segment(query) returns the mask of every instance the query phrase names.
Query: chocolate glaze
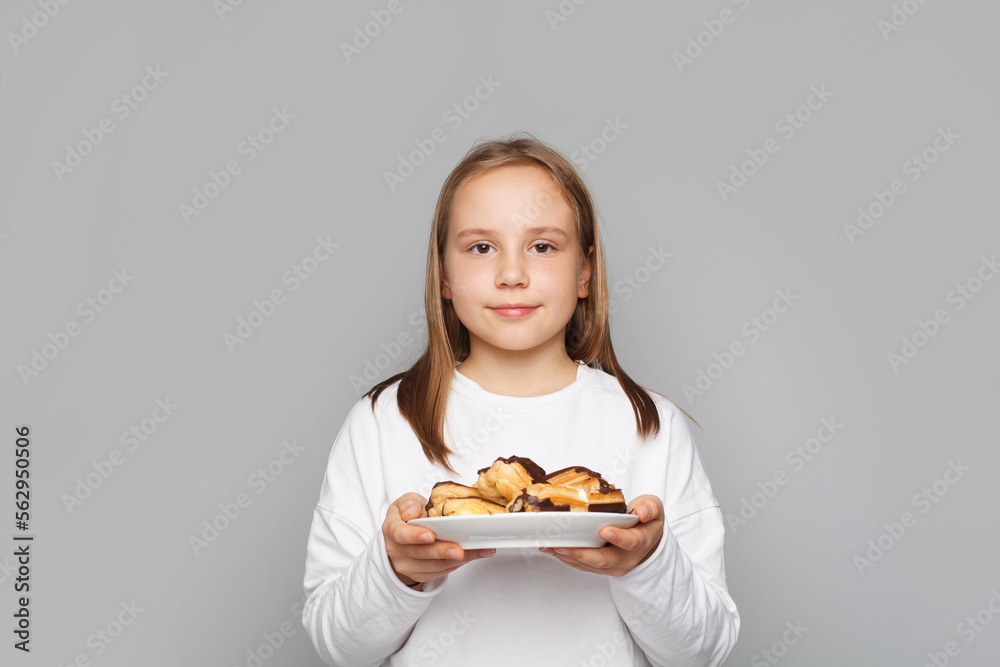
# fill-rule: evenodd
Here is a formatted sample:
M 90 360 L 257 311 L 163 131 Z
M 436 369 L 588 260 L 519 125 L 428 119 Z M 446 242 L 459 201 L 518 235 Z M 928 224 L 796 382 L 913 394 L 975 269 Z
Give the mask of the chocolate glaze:
M 529 458 L 514 455 L 508 458 L 498 458 L 493 463 L 500 461 L 508 465 L 516 463 L 520 464 L 531 478 L 533 483 L 538 483 L 544 481 L 547 473 L 537 464 Z M 481 474 L 489 470 L 492 466 L 492 462 L 491 465 L 478 470 L 477 473 Z
M 525 507 L 530 507 L 537 511 L 558 511 L 569 512 L 573 510 L 567 505 L 557 505 L 550 499 L 540 499 L 536 497 L 525 493 L 518 496 L 512 504 L 508 512 L 523 512 Z M 620 502 L 596 503 L 589 503 L 586 511 L 591 512 L 616 513 L 626 513 L 627 509 L 626 503 Z M 514 509 L 516 505 L 520 509 Z
M 616 488 L 605 480 L 601 474 L 583 466 L 572 466 L 561 469 L 548 474 L 544 481 L 549 481 L 561 474 L 569 472 L 582 472 L 588 474 L 599 481 L 599 493 L 608 493 Z
M 535 496 L 525 493 L 516 497 L 509 507 L 508 512 L 524 512 L 526 507 L 530 507 L 537 511 L 562 511 L 567 512 L 572 511 L 568 505 L 557 505 L 550 499 L 540 499 Z
M 627 505 L 623 502 L 613 502 L 611 503 L 592 503 L 588 504 L 588 512 L 620 513 L 627 513 Z
M 525 507 L 530 507 L 537 511 L 572 511 L 570 504 L 558 504 L 550 498 L 540 498 L 532 494 L 525 490 L 513 499 L 509 505 L 508 512 L 523 512 Z

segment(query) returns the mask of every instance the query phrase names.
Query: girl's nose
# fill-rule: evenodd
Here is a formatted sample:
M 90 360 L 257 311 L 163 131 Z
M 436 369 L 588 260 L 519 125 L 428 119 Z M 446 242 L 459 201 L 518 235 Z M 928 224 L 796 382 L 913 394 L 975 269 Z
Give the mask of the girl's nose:
M 520 253 L 514 252 L 508 252 L 501 255 L 498 263 L 497 286 L 510 285 L 515 285 L 526 286 L 528 283 L 528 277 L 526 264 L 526 260 Z

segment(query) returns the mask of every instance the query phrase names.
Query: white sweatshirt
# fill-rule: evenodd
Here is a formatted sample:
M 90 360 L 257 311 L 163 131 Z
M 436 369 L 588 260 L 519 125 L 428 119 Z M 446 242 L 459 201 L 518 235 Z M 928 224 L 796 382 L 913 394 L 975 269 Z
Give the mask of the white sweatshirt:
M 396 403 L 397 382 L 381 393 L 373 415 L 369 397 L 354 404 L 334 442 L 307 544 L 303 624 L 324 664 L 356 667 L 371 665 L 555 665 L 572 667 L 606 665 L 722 665 L 736 643 L 741 619 L 726 586 L 724 563 L 724 522 L 683 413 L 664 397 L 653 393 L 661 420 L 659 435 L 644 442 L 638 437 L 632 407 L 616 378 L 600 370 L 579 363 L 577 379 L 567 387 L 544 396 L 514 397 L 493 394 L 454 370 L 444 431 L 457 475 L 429 462 Z M 469 485 L 496 457 L 528 456 L 549 472 L 575 464 L 593 469 L 623 491 L 627 502 L 642 494 L 654 494 L 663 501 L 667 520 L 661 542 L 647 560 L 620 578 L 582 572 L 561 563 L 553 556 L 533 550 L 498 550 L 494 556 L 470 563 L 416 591 L 405 586 L 391 570 L 381 529 L 389 504 L 411 490 L 427 497 L 434 482 L 450 479 Z

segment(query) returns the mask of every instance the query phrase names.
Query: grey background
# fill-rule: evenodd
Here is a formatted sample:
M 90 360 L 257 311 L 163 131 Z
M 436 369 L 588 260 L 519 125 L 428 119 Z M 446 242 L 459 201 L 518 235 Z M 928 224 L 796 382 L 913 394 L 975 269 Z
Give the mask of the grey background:
M 307 534 L 329 449 L 348 409 L 370 385 L 365 364 L 377 366 L 376 381 L 406 368 L 419 353 L 426 244 L 434 202 L 444 177 L 476 140 L 527 130 L 570 156 L 597 139 L 609 118 L 626 126 L 583 172 L 598 206 L 614 302 L 613 333 L 619 360 L 636 381 L 668 395 L 698 420 L 697 440 L 722 509 L 731 518 L 778 472 L 786 480 L 744 525 L 730 519 L 726 547 L 729 587 L 742 615 L 741 637 L 727 665 L 770 664 L 760 651 L 773 649 L 785 665 L 922 665 L 954 640 L 952 664 L 989 665 L 1000 651 L 1000 621 L 959 633 L 1000 588 L 996 503 L 999 281 L 989 281 L 959 310 L 947 296 L 1000 249 L 992 195 L 998 178 L 998 6 L 985 0 L 894 4 L 918 10 L 884 36 L 892 1 L 706 3 L 410 2 L 348 63 L 340 48 L 389 3 L 245 2 L 220 17 L 210 1 L 71 1 L 16 50 L 9 40 L 41 9 L 37 2 L 14 0 L 0 9 L 0 288 L 2 311 L 3 516 L 3 662 L 69 665 L 80 654 L 98 665 L 239 665 L 286 621 L 295 629 L 265 665 L 319 665 L 297 616 Z M 30 657 L 12 650 L 13 427 L 32 428 L 33 639 Z M 245 343 L 230 352 L 222 336 L 275 288 L 287 298 Z M 781 148 L 725 202 L 715 185 L 770 136 Z M 243 169 L 205 210 L 185 223 L 178 209 L 232 159 Z M 383 176 L 437 127 L 448 137 L 394 192 Z M 61 183 L 51 167 L 105 117 L 116 127 Z M 897 178 L 907 189 L 853 244 L 843 229 Z M 252 503 L 197 556 L 189 540 L 242 492 Z M 949 126 L 960 138 L 914 183 L 902 166 Z M 111 112 L 111 102 L 140 83 L 148 66 L 170 73 L 125 120 Z M 295 117 L 251 163 L 237 151 L 241 141 L 266 126 L 276 106 Z M 894 369 L 888 358 L 940 308 L 950 317 L 909 362 Z M 319 236 L 340 245 L 295 292 L 281 276 L 311 253 Z M 76 311 L 122 268 L 135 277 L 90 324 Z M 167 397 L 179 407 L 133 452 L 119 439 Z M 71 321 L 81 330 L 27 383 L 17 370 Z M 688 401 L 685 388 L 736 340 L 746 348 L 703 394 Z M 124 462 L 71 512 L 63 499 L 117 449 Z M 833 95 L 787 140 L 774 124 L 806 102 L 812 85 Z M 674 58 L 725 9 L 735 19 L 680 72 Z M 799 297 L 755 342 L 741 328 L 771 305 L 779 288 Z M 844 425 L 799 471 L 785 457 L 816 434 L 823 417 Z M 860 572 L 856 561 L 906 512 L 916 520 L 883 556 Z M 474 93 L 481 75 L 500 84 L 457 129 L 442 114 Z M 99 656 L 93 638 L 133 600 L 143 611 Z M 293 439 L 304 450 L 262 489 L 250 479 Z M 913 497 L 943 478 L 951 460 L 969 468 L 936 503 L 918 506 Z M 644 270 L 652 246 L 672 255 L 657 271 Z M 793 645 L 782 645 L 787 622 L 809 628 Z M 417 341 L 387 354 L 403 332 Z

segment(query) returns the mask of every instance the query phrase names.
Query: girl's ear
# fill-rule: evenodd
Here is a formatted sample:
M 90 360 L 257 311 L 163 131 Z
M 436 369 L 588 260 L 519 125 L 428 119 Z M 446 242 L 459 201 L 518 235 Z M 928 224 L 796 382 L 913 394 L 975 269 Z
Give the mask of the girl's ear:
M 441 295 L 443 299 L 449 300 L 452 298 L 451 295 L 450 288 L 445 272 L 444 266 L 442 264 L 441 271 L 442 280 Z
M 580 280 L 578 288 L 578 298 L 586 298 L 589 294 L 589 284 L 592 272 L 592 259 L 595 247 L 591 245 L 588 250 L 581 267 Z

